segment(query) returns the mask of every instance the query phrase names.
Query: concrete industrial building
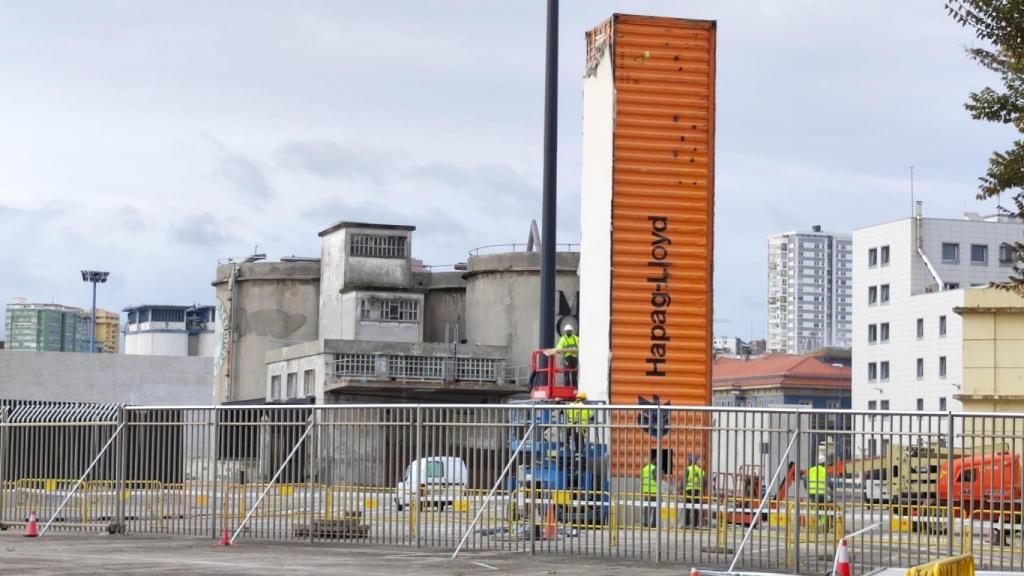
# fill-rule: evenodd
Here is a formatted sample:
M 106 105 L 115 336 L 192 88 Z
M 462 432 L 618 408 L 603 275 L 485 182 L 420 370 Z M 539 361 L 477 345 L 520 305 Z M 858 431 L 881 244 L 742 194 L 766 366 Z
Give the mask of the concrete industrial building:
M 540 253 L 514 250 L 492 253 L 471 252 L 469 260 L 457 270 L 433 271 L 411 258 L 413 226 L 339 222 L 321 232 L 321 258 L 293 258 L 275 262 L 229 262 L 219 266 L 216 281 L 220 352 L 216 357 L 218 402 L 304 402 L 333 403 L 387 399 L 425 401 L 490 401 L 525 390 L 531 353 L 536 341 Z M 557 275 L 559 327 L 576 322 L 578 253 L 558 253 Z
M 767 351 L 776 353 L 803 354 L 827 347 L 847 348 L 851 347 L 852 313 L 852 240 L 850 235 L 822 231 L 820 226 L 814 226 L 810 232 L 791 232 L 770 236 L 768 240 L 768 298 Z
M 968 288 L 1006 280 L 1012 272 L 1013 258 L 1008 246 L 1022 238 L 1024 226 L 1020 221 L 1003 216 L 981 217 L 971 213 L 963 220 L 922 218 L 918 203 L 917 216 L 854 231 L 854 291 L 857 296 L 854 307 L 853 384 L 854 409 L 914 411 L 931 410 L 962 410 L 962 404 L 956 397 L 965 382 L 963 320 L 955 311 L 967 307 Z
M 29 303 L 21 298 L 7 305 L 4 331 L 7 342 L 7 348 L 11 350 L 35 351 L 88 352 L 90 343 L 91 311 L 52 303 Z M 118 351 L 117 331 L 119 324 L 119 315 L 97 308 L 97 324 L 93 341 L 94 351 L 114 353 Z
M 43 352 L 28 354 L 11 351 L 0 351 L 0 400 L 55 402 L 76 402 L 142 405 L 208 405 L 212 397 L 212 359 L 147 356 L 130 356 L 122 354 L 98 354 Z
M 214 357 L 216 350 L 214 329 L 215 325 L 215 315 L 213 306 L 142 305 L 125 308 L 127 319 L 125 327 L 125 354 L 134 355 L 173 356 L 191 356 Z

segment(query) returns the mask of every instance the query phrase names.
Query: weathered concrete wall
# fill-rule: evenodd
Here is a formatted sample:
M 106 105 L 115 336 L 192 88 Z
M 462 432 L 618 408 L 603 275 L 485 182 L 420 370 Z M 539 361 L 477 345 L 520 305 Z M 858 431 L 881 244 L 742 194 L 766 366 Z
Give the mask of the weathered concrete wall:
M 373 292 L 355 291 L 342 294 L 342 315 L 345 319 L 342 326 L 341 339 L 350 340 L 406 342 L 415 342 L 422 341 L 423 320 L 422 316 L 424 307 L 423 295 L 400 292 Z M 414 300 L 418 302 L 421 317 L 415 322 L 379 321 L 364 320 L 360 319 L 360 300 L 364 298 L 375 298 L 382 299 L 397 298 Z
M 361 288 L 385 289 L 406 289 L 413 286 L 413 276 L 410 264 L 412 249 L 411 227 L 398 226 L 353 227 L 343 222 L 321 232 L 321 287 L 319 333 L 320 338 L 344 338 L 345 323 L 347 319 L 342 296 L 343 292 Z M 356 257 L 349 254 L 350 239 L 353 234 L 363 234 L 399 236 L 406 238 L 406 256 L 402 258 L 384 258 Z
M 66 352 L 37 352 L 0 350 L 0 398 L 23 400 L 116 403 L 139 405 L 209 405 L 213 398 L 213 358 L 74 353 Z
M 466 337 L 469 343 L 508 346 L 508 365 L 528 364 L 531 352 L 537 347 L 538 333 L 538 314 L 540 291 L 540 254 L 535 252 L 480 255 L 471 257 L 468 263 L 466 305 Z M 556 290 L 562 292 L 570 305 L 574 302 L 580 286 L 577 272 L 579 253 L 557 253 L 556 258 Z M 560 315 L 558 309 L 560 298 L 556 292 L 556 323 L 563 325 L 567 323 L 578 324 L 573 314 Z M 581 332 L 581 340 L 588 336 Z
M 317 339 L 319 327 L 319 284 L 320 267 L 318 262 L 258 262 L 241 265 L 236 282 L 235 328 L 237 332 L 233 348 L 235 373 L 233 389 L 229 389 L 230 363 L 226 361 L 216 380 L 216 402 L 247 400 L 266 397 L 266 350 L 282 342 L 303 342 Z M 231 264 L 218 267 L 216 285 L 217 298 L 229 311 L 231 295 L 228 279 L 231 273 Z
M 424 303 L 423 326 L 423 341 L 428 342 L 447 342 L 464 339 L 466 332 L 465 313 L 467 284 L 462 272 L 440 272 L 423 275 L 427 277 L 417 281 L 427 290 Z
M 273 375 L 280 375 L 282 384 L 282 396 L 286 396 L 287 377 L 288 373 L 296 373 L 298 380 L 296 398 L 306 397 L 304 386 L 305 372 L 312 369 L 314 373 L 314 380 L 312 386 L 312 394 L 316 399 L 317 405 L 323 402 L 325 372 L 327 357 L 323 350 L 323 342 L 318 340 L 267 351 L 266 357 L 267 368 L 266 389 L 266 397 L 268 401 L 275 400 L 271 398 L 270 382 Z M 285 401 L 295 399 L 284 397 Z

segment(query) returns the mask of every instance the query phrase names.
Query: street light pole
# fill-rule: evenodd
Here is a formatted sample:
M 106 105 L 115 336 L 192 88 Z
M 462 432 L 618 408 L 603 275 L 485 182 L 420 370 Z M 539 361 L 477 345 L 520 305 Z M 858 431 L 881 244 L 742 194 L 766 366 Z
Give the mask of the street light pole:
M 92 284 L 92 297 L 91 322 L 89 340 L 89 347 L 88 352 L 92 354 L 95 350 L 96 320 L 96 298 L 97 284 L 106 282 L 110 272 L 102 271 L 97 271 L 81 270 L 82 281 L 88 282 Z

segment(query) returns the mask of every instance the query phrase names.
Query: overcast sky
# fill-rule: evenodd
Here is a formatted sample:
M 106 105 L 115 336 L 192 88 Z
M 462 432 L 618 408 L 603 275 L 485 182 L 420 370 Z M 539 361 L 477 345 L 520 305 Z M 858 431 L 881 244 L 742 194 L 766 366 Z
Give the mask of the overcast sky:
M 16 297 L 88 306 L 90 289 L 79 280 L 82 267 L 112 271 L 97 301 L 108 310 L 143 303 L 213 303 L 212 281 L 218 258 L 249 254 L 257 246 L 272 257 L 319 254 L 317 232 L 338 219 L 415 224 L 414 256 L 431 265 L 462 261 L 473 246 L 525 241 L 531 218 L 540 219 L 545 4 L 544 0 L 246 2 L 13 2 L 0 11 L 0 302 Z M 1011 130 L 971 121 L 961 106 L 968 92 L 995 81 L 962 52 L 974 39 L 945 15 L 941 1 L 562 1 L 559 130 L 559 242 L 576 242 L 579 234 L 581 83 L 585 57 L 584 33 L 615 11 L 718 20 L 715 332 L 745 337 L 764 335 L 766 235 L 818 224 L 843 232 L 910 214 L 908 166 L 916 166 L 917 194 L 928 217 L 960 217 L 964 210 L 992 211 L 972 198 L 989 153 L 1010 143 Z

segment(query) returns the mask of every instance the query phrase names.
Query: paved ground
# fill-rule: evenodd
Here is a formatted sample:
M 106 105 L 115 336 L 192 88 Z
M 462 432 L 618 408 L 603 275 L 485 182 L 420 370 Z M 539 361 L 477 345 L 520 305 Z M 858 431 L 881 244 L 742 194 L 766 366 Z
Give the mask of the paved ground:
M 10 531 L 0 534 L 0 574 L 62 575 L 108 574 L 183 575 L 268 574 L 278 576 L 318 573 L 335 575 L 383 576 L 392 574 L 469 576 L 484 575 L 539 575 L 586 574 L 669 576 L 687 572 L 689 566 L 632 563 L 603 559 L 598 560 L 561 556 L 532 557 L 528 554 L 490 553 L 470 552 L 451 562 L 450 554 L 383 547 L 348 547 L 246 542 L 232 548 L 215 547 L 212 542 L 197 539 L 111 536 L 90 534 L 47 534 L 43 539 L 28 539 Z

